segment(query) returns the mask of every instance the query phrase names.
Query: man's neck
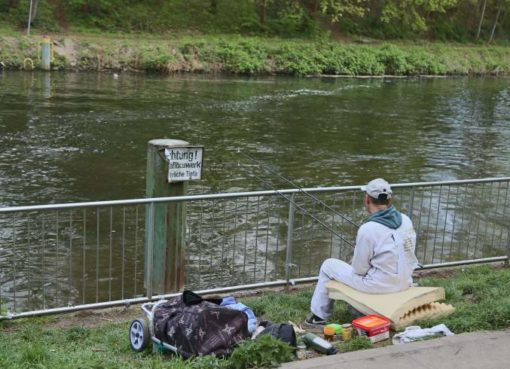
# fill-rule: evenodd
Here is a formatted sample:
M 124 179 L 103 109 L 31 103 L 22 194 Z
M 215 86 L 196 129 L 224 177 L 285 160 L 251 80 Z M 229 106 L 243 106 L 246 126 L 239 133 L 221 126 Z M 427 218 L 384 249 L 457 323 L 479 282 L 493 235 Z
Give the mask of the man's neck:
M 368 210 L 370 214 L 373 214 L 379 211 L 388 209 L 389 207 L 389 205 L 377 205 L 371 204 Z

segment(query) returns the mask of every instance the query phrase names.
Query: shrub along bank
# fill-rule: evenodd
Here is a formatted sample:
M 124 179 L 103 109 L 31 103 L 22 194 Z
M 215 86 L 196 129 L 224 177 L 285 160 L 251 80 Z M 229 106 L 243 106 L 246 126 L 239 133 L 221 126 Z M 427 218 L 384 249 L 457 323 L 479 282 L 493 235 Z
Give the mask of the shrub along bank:
M 344 43 L 328 40 L 317 40 L 227 36 L 182 36 L 169 39 L 135 36 L 116 36 L 102 35 L 97 37 L 91 35 L 68 37 L 53 36 L 53 70 L 108 71 L 141 71 L 171 73 L 181 72 L 214 73 L 220 72 L 251 75 L 282 74 L 299 76 L 308 75 L 380 76 L 385 75 L 407 76 L 418 75 L 508 75 L 510 71 L 510 48 L 501 46 L 469 46 L 457 44 L 433 43 L 374 43 L 368 44 Z M 41 37 L 11 36 L 0 36 L 0 68 L 16 70 L 38 68 L 40 61 L 40 49 Z

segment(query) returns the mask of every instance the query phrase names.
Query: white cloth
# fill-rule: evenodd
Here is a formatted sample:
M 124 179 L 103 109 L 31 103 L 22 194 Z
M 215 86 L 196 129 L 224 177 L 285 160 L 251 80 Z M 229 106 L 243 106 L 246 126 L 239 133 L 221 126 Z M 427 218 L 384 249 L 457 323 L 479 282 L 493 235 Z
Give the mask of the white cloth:
M 412 285 L 412 273 L 418 264 L 414 253 L 416 242 L 416 235 L 411 220 L 406 215 L 402 214 L 402 225 L 395 230 L 378 223 L 371 221 L 362 225 L 358 231 L 352 264 L 352 266 L 338 259 L 326 259 L 321 266 L 316 287 L 311 302 L 311 312 L 323 319 L 327 319 L 331 315 L 333 300 L 329 299 L 326 284 L 331 280 L 336 280 L 360 291 L 370 293 L 390 293 L 404 290 Z
M 433 327 L 423 329 L 419 326 L 412 326 L 408 327 L 402 332 L 394 335 L 392 341 L 394 345 L 406 343 L 421 340 L 427 337 L 435 335 L 440 333 L 446 336 L 452 336 L 454 335 L 445 324 L 440 324 Z

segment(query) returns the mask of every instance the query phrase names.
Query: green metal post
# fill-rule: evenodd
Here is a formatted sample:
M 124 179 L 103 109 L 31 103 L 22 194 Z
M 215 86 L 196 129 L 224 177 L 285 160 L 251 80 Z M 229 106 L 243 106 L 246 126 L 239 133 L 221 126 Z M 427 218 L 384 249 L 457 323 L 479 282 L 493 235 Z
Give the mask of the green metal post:
M 185 202 L 172 202 L 170 203 L 154 203 L 147 207 L 146 212 L 145 263 L 145 286 L 149 294 L 161 294 L 170 293 L 182 290 L 184 286 L 185 238 L 185 223 L 186 213 Z M 147 198 L 178 196 L 186 195 L 186 181 L 168 183 L 168 164 L 165 158 L 164 150 L 168 148 L 189 145 L 185 141 L 169 139 L 156 139 L 148 142 L 147 163 L 146 194 Z
M 51 40 L 48 36 L 44 36 L 41 43 L 41 69 L 47 71 L 51 70 Z

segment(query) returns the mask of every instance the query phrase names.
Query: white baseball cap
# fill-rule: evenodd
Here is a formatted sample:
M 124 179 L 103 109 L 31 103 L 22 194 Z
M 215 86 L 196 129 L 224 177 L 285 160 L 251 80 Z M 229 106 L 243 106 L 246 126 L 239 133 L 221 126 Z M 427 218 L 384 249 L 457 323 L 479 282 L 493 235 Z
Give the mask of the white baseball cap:
M 361 190 L 366 192 L 369 196 L 373 198 L 378 199 L 380 194 L 386 194 L 388 199 L 391 198 L 392 192 L 391 188 L 388 182 L 380 177 L 369 182 L 366 186 L 361 186 Z

